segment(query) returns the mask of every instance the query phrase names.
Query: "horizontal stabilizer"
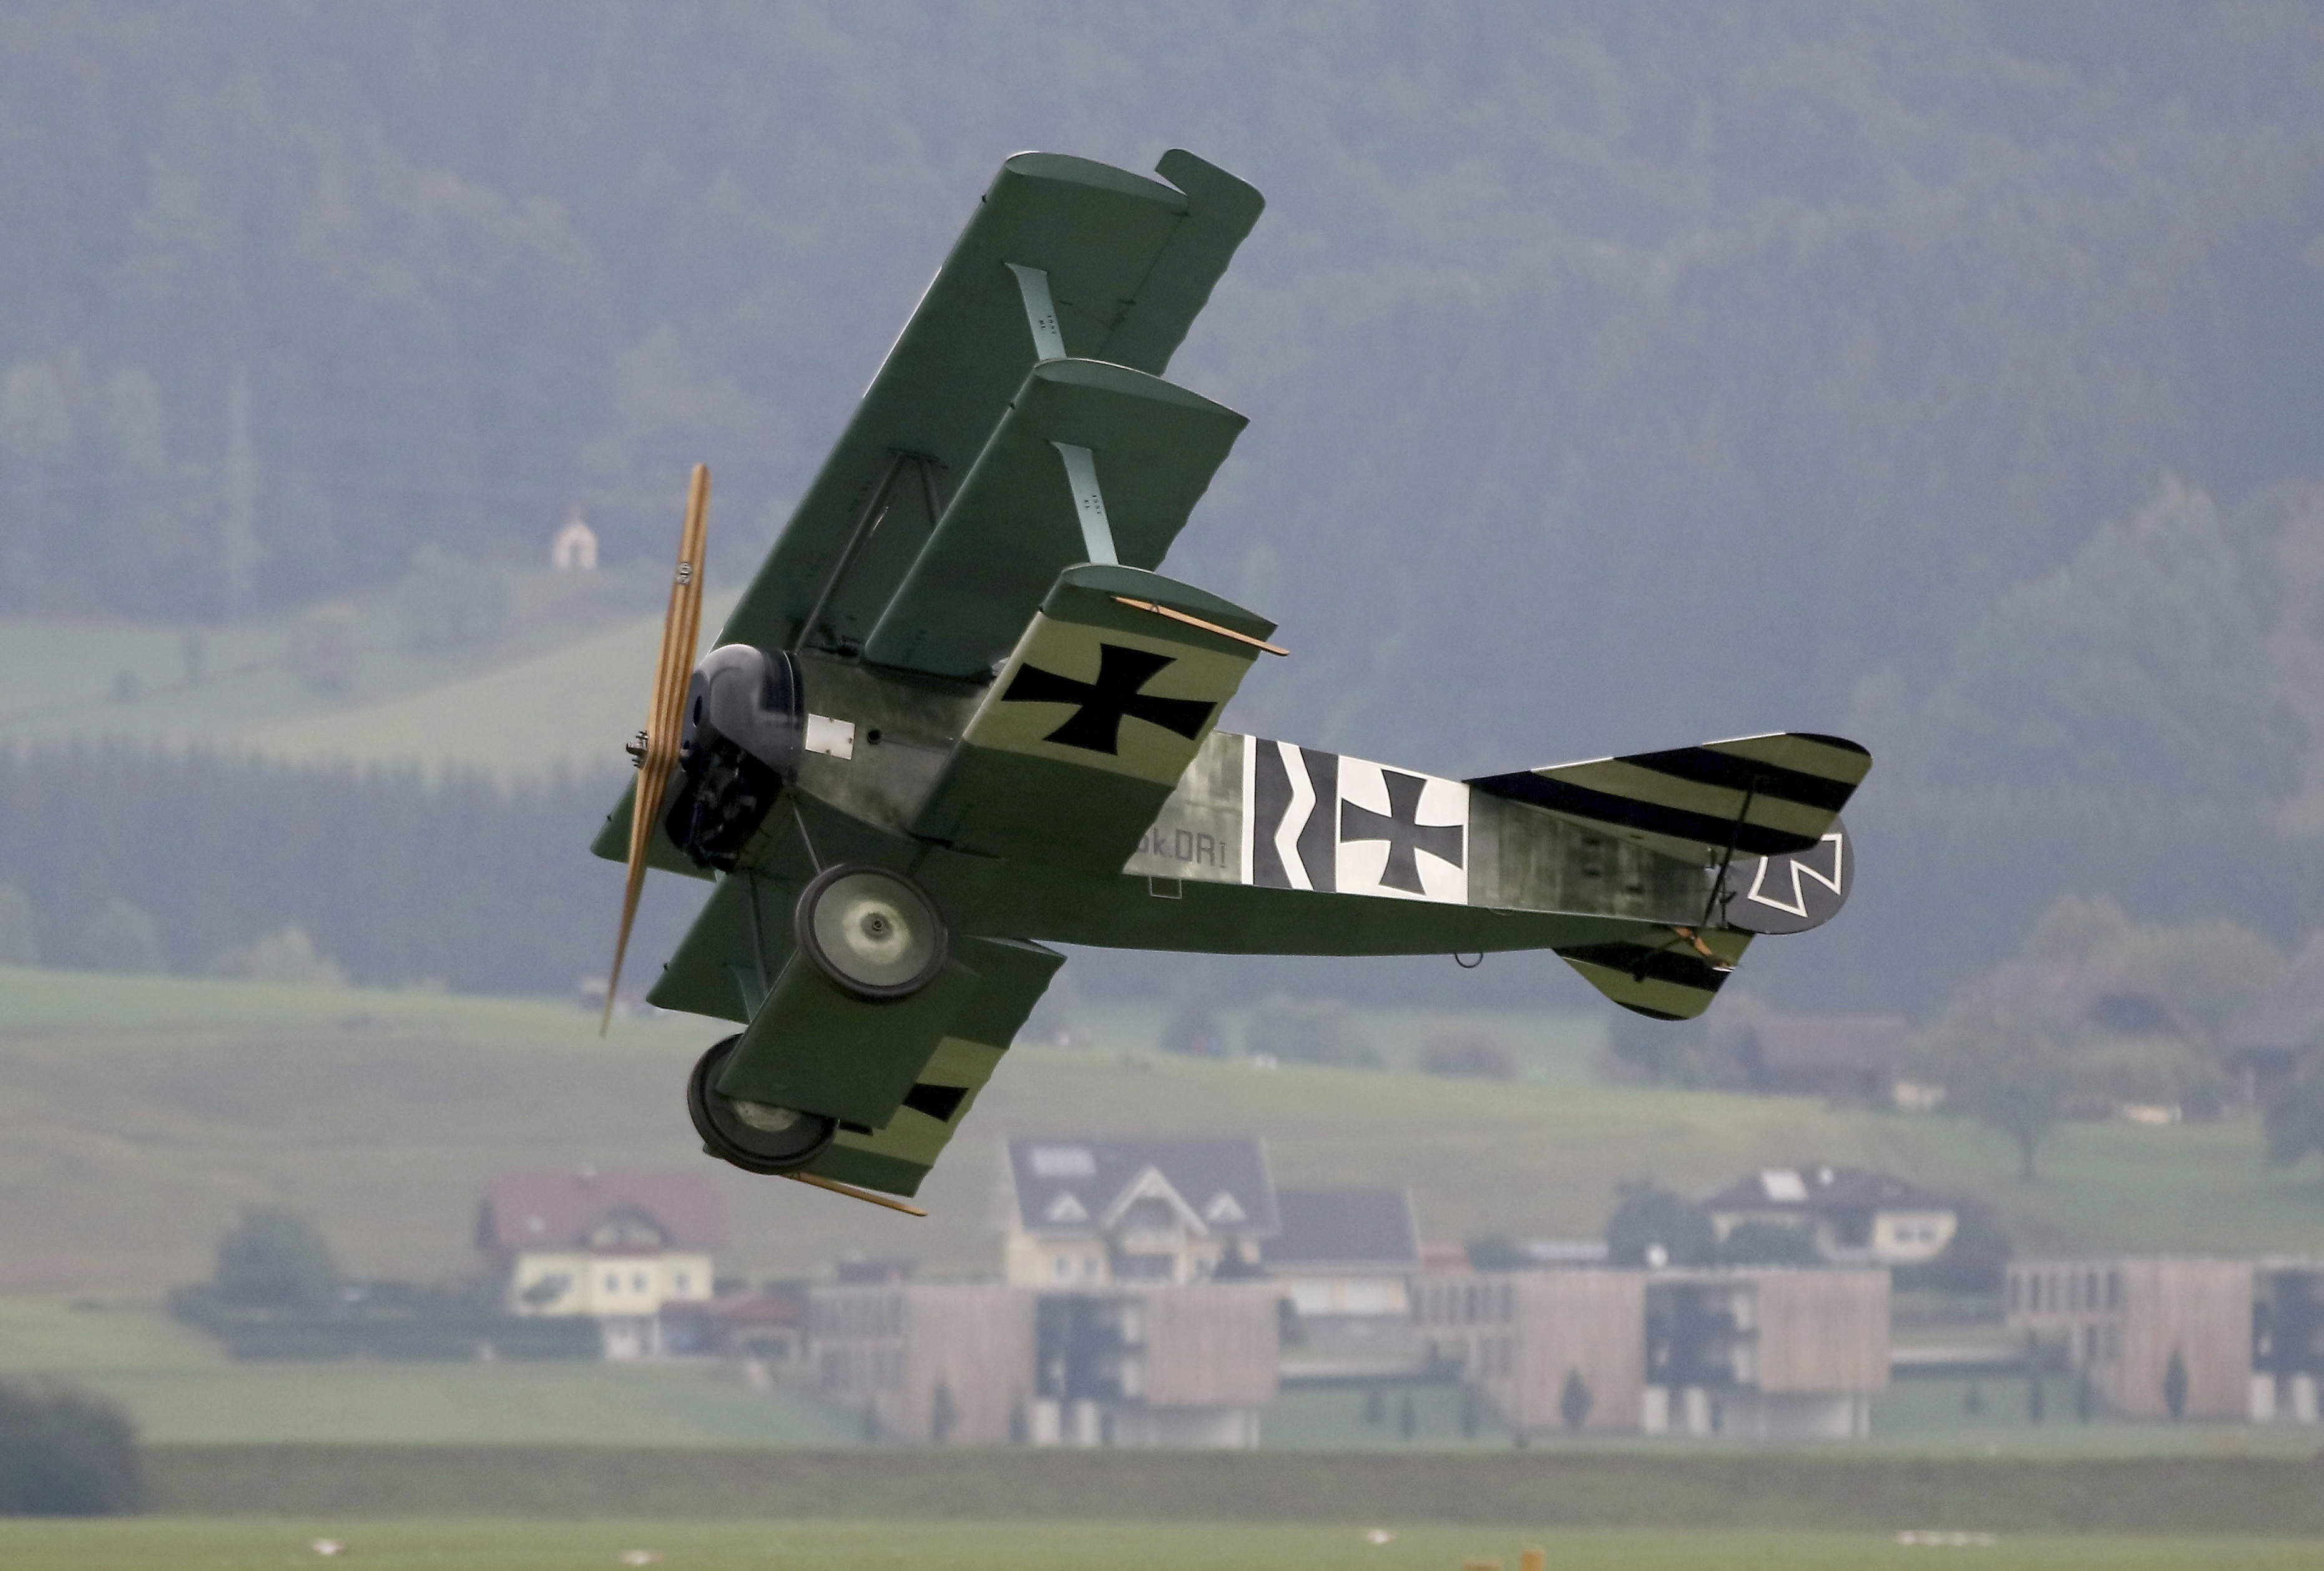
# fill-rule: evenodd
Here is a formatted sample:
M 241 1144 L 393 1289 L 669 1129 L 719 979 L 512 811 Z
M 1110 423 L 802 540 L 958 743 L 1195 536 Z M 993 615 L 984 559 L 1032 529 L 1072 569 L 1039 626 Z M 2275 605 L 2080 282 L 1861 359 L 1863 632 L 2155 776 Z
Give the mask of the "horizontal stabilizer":
M 1816 848 L 1872 765 L 1868 751 L 1844 739 L 1803 733 L 1775 733 L 1635 756 L 1603 758 L 1471 780 L 1473 789 L 1539 807 L 1674 856 L 1700 859 L 1729 851 L 1749 857 L 1782 856 Z
M 1750 942 L 1748 932 L 1715 929 L 1702 932 L 1659 927 L 1645 929 L 1635 938 L 1558 949 L 1556 952 L 1609 999 L 1636 1013 L 1662 1020 L 1692 1019 L 1705 1012 Z

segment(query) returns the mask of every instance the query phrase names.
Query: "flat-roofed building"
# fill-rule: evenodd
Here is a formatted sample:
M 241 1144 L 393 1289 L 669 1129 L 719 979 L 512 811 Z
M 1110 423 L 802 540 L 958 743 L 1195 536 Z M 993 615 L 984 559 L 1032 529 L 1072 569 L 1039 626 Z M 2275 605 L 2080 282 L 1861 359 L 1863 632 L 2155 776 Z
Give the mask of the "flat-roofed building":
M 1053 1291 L 1008 1285 L 896 1282 L 819 1287 L 810 1292 L 810 1355 L 819 1392 L 828 1401 L 867 1411 L 880 1437 L 916 1443 L 1249 1447 L 1258 1445 L 1260 1410 L 1277 1393 L 1277 1291 L 1259 1282 Z
M 1587 1269 L 1434 1274 L 1416 1283 L 1421 1333 L 1442 1349 L 1450 1344 L 1473 1384 L 1494 1402 L 1507 1425 L 1523 1433 L 1576 1427 L 1586 1431 L 1699 1434 L 1775 1440 L 1862 1438 L 1869 1433 L 1869 1397 L 1886 1386 L 1889 1363 L 1887 1272 L 1882 1271 L 1762 1269 L 1655 1270 Z
M 2127 1418 L 2315 1421 L 2317 1378 L 2324 1373 L 2324 1328 L 2315 1307 L 2324 1297 L 2324 1261 L 2113 1257 L 2022 1261 L 2007 1268 L 2005 1289 L 2007 1324 L 2063 1351 L 2070 1368 L 2086 1374 L 2110 1410 Z M 2176 1416 L 2171 1411 L 2173 1360 L 2183 1375 Z

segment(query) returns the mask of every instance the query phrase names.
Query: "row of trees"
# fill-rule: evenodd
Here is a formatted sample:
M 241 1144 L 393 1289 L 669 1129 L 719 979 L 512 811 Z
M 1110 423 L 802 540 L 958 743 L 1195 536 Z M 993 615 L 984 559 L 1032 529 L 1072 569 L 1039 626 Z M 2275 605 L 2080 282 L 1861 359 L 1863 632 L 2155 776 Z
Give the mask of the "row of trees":
M 429 782 L 417 772 L 309 767 L 112 744 L 0 754 L 0 962 L 33 960 L 103 969 L 208 972 L 301 982 L 438 983 L 463 991 L 563 994 L 604 968 L 619 898 L 619 868 L 589 857 L 586 848 L 624 783 L 616 773 L 511 789 L 472 776 Z M 707 887 L 666 877 L 651 881 L 637 953 L 667 952 Z

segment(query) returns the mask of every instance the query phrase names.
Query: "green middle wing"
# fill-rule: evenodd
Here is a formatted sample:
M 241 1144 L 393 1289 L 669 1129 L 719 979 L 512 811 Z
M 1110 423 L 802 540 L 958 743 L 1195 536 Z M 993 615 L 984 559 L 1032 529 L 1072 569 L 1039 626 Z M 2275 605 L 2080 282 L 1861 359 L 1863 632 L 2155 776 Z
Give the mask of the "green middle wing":
M 1151 569 L 1158 565 L 1248 421 L 1234 411 L 1149 375 L 1094 361 L 1055 360 L 1035 367 L 864 646 L 866 661 L 948 677 L 981 678 L 1007 655 L 1062 569 L 1084 561 Z M 1085 464 L 1076 488 L 1072 463 Z

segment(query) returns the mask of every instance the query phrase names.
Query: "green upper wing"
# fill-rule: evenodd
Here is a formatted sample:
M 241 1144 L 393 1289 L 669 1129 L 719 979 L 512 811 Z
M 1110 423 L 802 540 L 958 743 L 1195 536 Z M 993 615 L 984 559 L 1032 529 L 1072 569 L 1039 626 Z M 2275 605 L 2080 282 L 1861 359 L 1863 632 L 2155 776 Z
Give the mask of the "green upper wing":
M 921 301 L 718 640 L 785 648 L 802 642 L 860 648 L 934 529 L 945 504 L 933 477 L 891 485 L 898 455 L 922 457 L 948 477 L 964 476 L 1040 357 L 1018 269 L 1037 270 L 1047 282 L 1056 334 L 1047 351 L 1159 374 L 1264 205 L 1255 189 L 1188 153 L 1172 151 L 1157 166 L 1175 187 L 1085 160 L 1032 152 L 1009 159 Z M 835 583 L 832 580 L 862 514 L 879 503 L 885 490 L 885 511 Z M 817 629 L 801 629 L 823 599 Z

